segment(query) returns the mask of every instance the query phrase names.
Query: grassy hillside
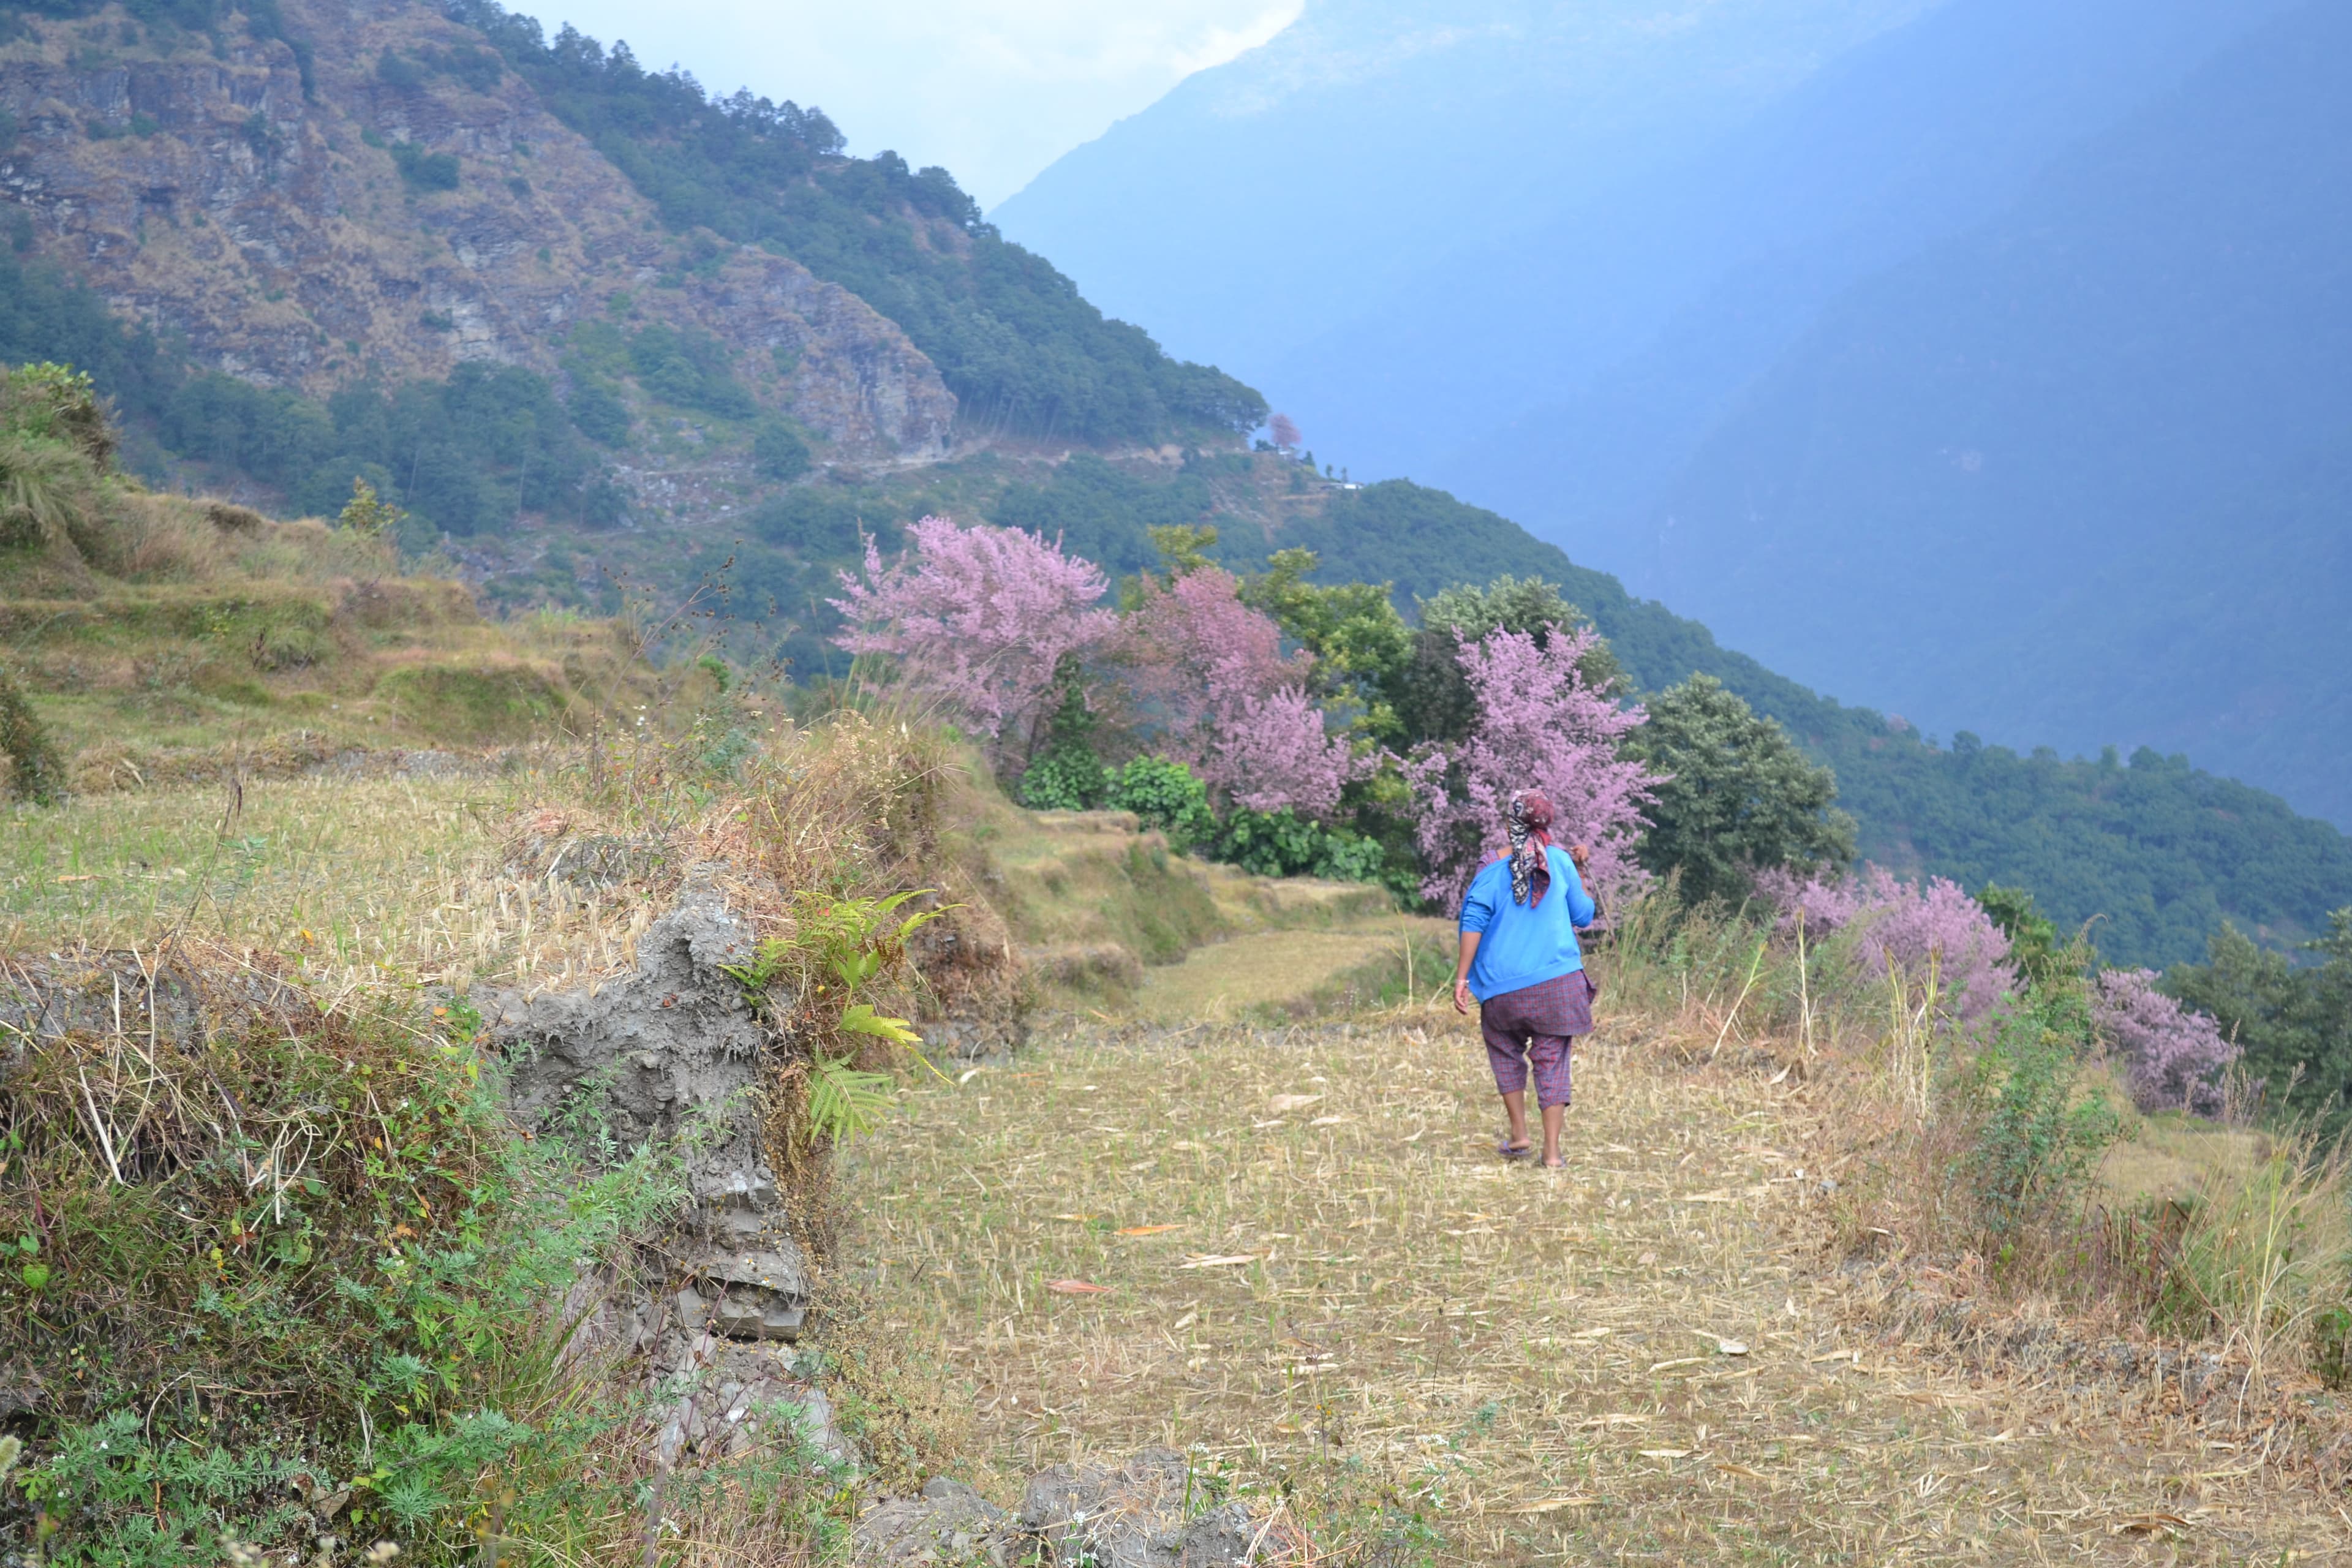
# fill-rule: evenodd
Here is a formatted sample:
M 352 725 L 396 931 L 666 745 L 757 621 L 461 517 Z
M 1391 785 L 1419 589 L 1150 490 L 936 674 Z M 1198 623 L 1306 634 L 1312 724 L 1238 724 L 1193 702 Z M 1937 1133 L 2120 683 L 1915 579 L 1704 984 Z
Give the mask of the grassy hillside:
M 666 679 L 641 662 L 638 643 L 620 624 L 555 612 L 509 624 L 485 618 L 465 585 L 404 567 L 393 540 L 397 530 L 276 521 L 232 503 L 160 494 L 112 469 L 110 434 L 85 383 L 52 368 L 13 371 L 0 380 L 0 668 L 65 762 L 67 787 L 83 793 L 151 785 L 172 778 L 284 771 L 317 764 L 345 751 L 511 745 L 593 730 L 627 709 L 711 677 L 690 667 Z

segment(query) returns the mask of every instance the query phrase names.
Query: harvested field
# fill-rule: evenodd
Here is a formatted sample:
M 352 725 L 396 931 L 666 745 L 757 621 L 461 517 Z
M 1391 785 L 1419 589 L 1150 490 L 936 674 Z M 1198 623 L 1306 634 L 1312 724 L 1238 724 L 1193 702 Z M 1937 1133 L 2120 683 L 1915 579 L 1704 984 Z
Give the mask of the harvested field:
M 1272 1495 L 1337 1561 L 1480 1563 L 2237 1563 L 2352 1560 L 2352 1521 L 2300 1473 L 2191 1424 L 2168 1389 L 2088 1389 L 2059 1378 L 1975 1373 L 1865 1328 L 1867 1280 L 1823 1264 L 1817 1115 L 1801 1083 L 1722 1067 L 1685 1068 L 1620 1026 L 1580 1054 L 1567 1173 L 1505 1166 L 1492 1152 L 1498 1121 L 1475 1032 L 1446 1009 L 1282 1028 L 1130 1026 L 1072 1029 L 1006 1066 L 908 1091 L 906 1118 L 857 1146 L 844 1186 L 864 1220 L 844 1255 L 867 1259 L 892 1331 L 937 1349 L 950 1379 L 970 1386 L 984 1460 L 970 1479 L 1003 1498 L 1037 1466 L 1164 1442 L 1191 1451 L 1204 1485 Z

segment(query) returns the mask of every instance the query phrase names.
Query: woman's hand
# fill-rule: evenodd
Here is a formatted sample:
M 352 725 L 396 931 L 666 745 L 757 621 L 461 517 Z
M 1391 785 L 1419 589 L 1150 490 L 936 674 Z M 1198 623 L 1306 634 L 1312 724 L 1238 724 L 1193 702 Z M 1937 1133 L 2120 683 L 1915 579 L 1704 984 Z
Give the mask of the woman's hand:
M 1465 1016 L 1470 1012 L 1473 1001 L 1465 973 L 1457 973 L 1454 986 L 1454 1004 L 1457 1012 Z
M 1588 874 L 1591 850 L 1589 846 L 1582 844 L 1572 844 L 1568 847 L 1568 852 L 1580 877 Z

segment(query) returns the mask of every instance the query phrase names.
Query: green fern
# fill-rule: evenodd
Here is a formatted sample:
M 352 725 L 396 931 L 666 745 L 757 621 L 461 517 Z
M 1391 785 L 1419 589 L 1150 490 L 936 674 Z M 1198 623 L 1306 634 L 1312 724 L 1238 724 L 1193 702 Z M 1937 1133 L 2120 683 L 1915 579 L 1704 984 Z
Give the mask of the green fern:
M 829 1058 L 820 1055 L 813 1058 L 806 1102 L 809 1142 L 840 1142 L 876 1127 L 894 1107 L 890 1093 L 896 1085 L 890 1074 L 857 1069 L 850 1058 Z

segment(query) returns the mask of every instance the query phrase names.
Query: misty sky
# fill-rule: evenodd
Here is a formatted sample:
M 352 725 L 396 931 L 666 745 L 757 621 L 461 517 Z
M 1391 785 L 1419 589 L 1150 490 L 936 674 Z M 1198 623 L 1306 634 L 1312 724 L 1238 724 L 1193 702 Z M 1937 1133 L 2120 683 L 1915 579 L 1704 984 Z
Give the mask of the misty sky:
M 863 155 L 892 147 L 917 166 L 943 163 L 985 207 L 1008 196 L 1057 156 L 1150 103 L 1189 73 L 1222 62 L 1271 37 L 1297 15 L 1302 0 L 866 0 L 861 5 L 827 0 L 672 0 L 654 7 L 626 0 L 522 0 L 512 8 L 538 16 L 551 36 L 565 20 L 607 45 L 623 37 L 649 69 L 681 64 L 719 93 L 747 86 L 765 96 L 822 106 Z

